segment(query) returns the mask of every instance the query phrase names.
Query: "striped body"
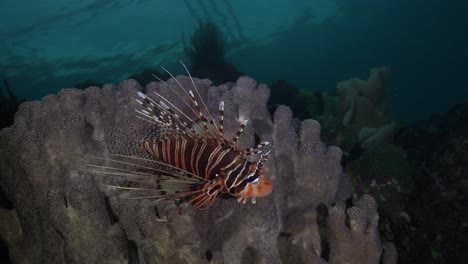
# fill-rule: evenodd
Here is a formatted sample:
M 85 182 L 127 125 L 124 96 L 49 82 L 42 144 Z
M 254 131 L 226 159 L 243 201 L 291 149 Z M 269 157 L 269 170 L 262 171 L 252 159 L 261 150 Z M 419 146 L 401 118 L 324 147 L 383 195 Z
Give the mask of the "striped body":
M 237 151 L 229 146 L 221 145 L 217 145 L 213 142 L 209 143 L 205 141 L 200 142 L 178 136 L 170 135 L 155 142 L 145 141 L 143 144 L 144 149 L 158 160 L 184 170 L 210 181 L 206 186 L 219 192 L 235 195 L 245 190 L 248 185 L 245 179 L 253 172 L 252 167 L 256 167 L 255 163 L 250 162 Z M 211 191 L 210 195 L 214 195 Z
M 221 169 L 224 168 L 234 160 L 239 155 L 238 152 L 227 146 L 220 146 L 208 143 L 206 141 L 200 142 L 190 139 L 170 135 L 155 142 L 151 142 L 147 141 L 143 143 L 145 150 L 157 159 L 201 177 L 208 180 L 213 180 L 218 175 L 220 175 Z

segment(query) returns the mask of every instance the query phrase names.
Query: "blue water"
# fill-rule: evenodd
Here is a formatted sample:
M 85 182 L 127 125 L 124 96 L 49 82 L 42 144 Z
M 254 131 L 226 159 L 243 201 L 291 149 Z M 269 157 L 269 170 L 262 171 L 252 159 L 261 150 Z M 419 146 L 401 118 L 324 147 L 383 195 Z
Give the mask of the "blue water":
M 451 105 L 468 100 L 467 76 L 468 36 L 465 31 L 468 26 L 468 1 L 412 0 L 355 0 L 280 0 L 260 1 L 237 0 L 161 1 L 128 0 L 112 1 L 70 0 L 24 1 L 2 0 L 0 6 L 0 79 L 7 79 L 16 94 L 29 99 L 38 99 L 45 95 L 86 80 L 116 83 L 143 69 L 167 66 L 181 72 L 173 65 L 180 59 L 185 60 L 183 40 L 187 42 L 199 21 L 212 20 L 219 24 L 231 48 L 226 58 L 241 71 L 261 82 L 269 83 L 283 78 L 301 89 L 334 92 L 337 82 L 354 77 L 367 78 L 369 69 L 385 65 L 392 68 L 391 111 L 396 119 L 404 121 L 417 121 L 447 110 Z

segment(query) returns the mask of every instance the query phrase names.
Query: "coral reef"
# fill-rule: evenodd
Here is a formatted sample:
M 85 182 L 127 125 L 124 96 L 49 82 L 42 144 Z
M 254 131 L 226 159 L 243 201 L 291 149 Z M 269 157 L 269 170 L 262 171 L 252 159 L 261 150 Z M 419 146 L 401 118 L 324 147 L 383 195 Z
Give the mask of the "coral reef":
M 353 207 L 347 210 L 349 218 L 349 228 L 345 225 L 346 219 L 346 215 L 343 208 L 337 206 L 331 209 L 327 224 L 330 230 L 330 258 L 329 263 L 379 263 L 381 258 L 382 246 L 374 241 L 379 241 L 378 224 L 379 217 L 377 211 L 377 204 L 371 196 L 363 196 Z M 358 247 L 356 243 L 360 243 Z
M 355 78 L 337 83 L 336 93 L 332 94 L 315 92 L 299 89 L 282 80 L 273 83 L 270 100 L 271 108 L 278 104 L 288 105 L 293 110 L 295 117 L 301 119 L 313 118 L 319 120 L 322 125 L 322 140 L 329 145 L 336 145 L 342 148 L 347 153 L 357 146 L 364 149 L 376 144 L 391 143 L 394 135 L 399 126 L 390 119 L 386 109 L 387 97 L 390 88 L 391 70 L 387 67 L 381 67 L 370 70 L 370 77 L 366 80 Z
M 339 82 L 337 85 L 337 89 L 340 102 L 338 108 L 339 113 L 343 120 L 343 124 L 347 126 L 368 127 L 376 127 L 382 125 L 385 121 L 385 117 L 383 112 L 384 104 L 390 80 L 390 69 L 386 67 L 380 67 L 382 68 L 371 69 L 369 80 L 362 80 L 354 78 L 347 81 Z
M 400 147 L 387 144 L 377 144 L 367 149 L 347 166 L 347 174 L 352 178 L 355 196 L 366 194 L 372 195 L 378 203 L 380 220 L 379 226 L 382 236 L 387 240 L 397 243 L 402 242 L 396 240 L 391 231 L 392 226 L 396 223 L 405 223 L 408 219 L 408 210 L 407 205 L 411 194 L 414 189 L 413 174 L 413 170 L 407 158 L 405 150 Z
M 323 110 L 324 108 L 322 119 L 337 119 L 341 121 L 343 130 L 350 131 L 358 136 L 353 136 L 360 147 L 365 148 L 377 143 L 391 143 L 397 126 L 390 119 L 386 110 L 386 100 L 390 82 L 391 73 L 389 67 L 381 67 L 370 70 L 370 76 L 367 80 L 363 80 L 355 78 L 337 83 L 337 96 L 322 94 Z
M 468 169 L 468 144 L 467 137 L 468 125 L 466 121 L 468 117 L 468 102 L 454 106 L 443 116 L 434 117 L 423 124 L 403 128 L 396 137 L 395 144 L 406 150 L 408 163 L 412 166 L 414 186 L 413 191 L 405 205 L 407 214 L 405 221 L 395 222 L 389 231 L 394 237 L 398 251 L 402 255 L 403 263 L 460 263 L 460 260 L 467 259 L 466 247 L 468 246 L 465 234 L 468 232 L 466 221 L 468 214 L 465 208 L 468 201 L 468 182 L 466 177 Z
M 220 199 L 207 211 L 195 210 L 185 203 L 178 205 L 172 202 L 155 205 L 149 200 L 121 200 L 116 192 L 102 188 L 103 179 L 86 171 L 86 164 L 95 156 L 106 156 L 110 150 L 135 148 L 137 132 L 148 128 L 148 124 L 135 117 L 135 94 L 143 88 L 134 80 L 123 81 L 118 88 L 107 84 L 101 89 L 93 87 L 84 90 L 66 89 L 37 101 L 21 104 L 13 126 L 0 131 L 0 193 L 11 206 L 0 210 L 0 236 L 7 246 L 9 257 L 15 263 L 269 263 L 378 263 L 396 263 L 396 250 L 392 244 L 382 243 L 376 226 L 378 219 L 375 201 L 369 196 L 364 196 L 348 209 L 351 195 L 351 181 L 344 173 L 340 164 L 342 153 L 338 147 L 327 147 L 320 139 L 320 124 L 315 120 L 294 120 L 291 109 L 280 105 L 271 116 L 267 106 L 270 90 L 266 85 L 259 85 L 250 77 L 241 77 L 235 82 L 214 87 L 209 80 L 194 80 L 210 111 L 215 115 L 220 99 L 225 101 L 225 131 L 227 136 L 233 136 L 241 119 L 251 120 L 239 142 L 242 147 L 252 146 L 258 141 L 272 141 L 272 154 L 264 170 L 275 182 L 273 193 L 254 204 L 241 205 L 232 199 Z M 146 88 L 146 92 L 157 91 L 183 107 L 162 83 L 152 82 Z M 182 85 L 191 86 L 191 80 L 183 75 L 176 78 Z M 177 85 L 173 78 L 167 81 L 170 87 Z M 165 217 L 169 220 L 164 222 L 157 220 Z

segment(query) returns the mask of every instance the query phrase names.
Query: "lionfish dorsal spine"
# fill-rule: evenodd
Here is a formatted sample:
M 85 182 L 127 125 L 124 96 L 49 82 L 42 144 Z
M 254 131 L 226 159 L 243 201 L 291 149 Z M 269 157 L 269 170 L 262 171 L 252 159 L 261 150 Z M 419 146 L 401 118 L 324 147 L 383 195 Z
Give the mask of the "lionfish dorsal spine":
M 270 144 L 270 142 L 266 141 L 264 141 L 252 148 L 248 148 L 244 150 L 239 152 L 241 155 L 245 155 L 246 156 L 258 154 L 262 153 L 263 150 L 262 149 Z
M 192 136 L 187 134 L 183 129 L 189 125 L 185 121 L 181 119 L 179 115 L 172 110 L 165 102 L 167 99 L 155 92 L 156 95 L 161 99 L 159 103 L 155 101 L 146 95 L 138 91 L 138 97 L 140 97 L 135 100 L 144 108 L 141 110 L 135 110 L 138 114 L 142 115 L 142 119 L 170 129 L 189 137 Z M 182 111 L 179 109 L 174 107 L 175 110 Z M 171 104 L 168 100 L 167 102 Z M 197 133 L 193 133 L 194 135 Z
M 219 106 L 219 118 L 218 135 L 218 143 L 221 145 L 225 145 L 224 134 L 223 136 L 224 122 L 224 101 L 220 101 Z
M 182 116 L 188 120 L 188 124 L 184 121 L 173 111 L 172 112 L 174 117 L 180 120 L 181 124 L 183 125 L 181 129 L 187 129 L 191 132 L 189 136 L 195 136 L 199 141 L 203 139 L 213 141 L 218 141 L 220 138 L 218 134 L 219 130 L 212 118 L 194 83 L 192 78 L 190 77 L 194 86 L 194 89 L 201 100 L 203 106 L 208 115 L 209 119 L 205 116 L 192 90 L 187 91 L 177 79 L 167 70 L 163 68 L 173 79 L 177 84 L 177 85 L 190 100 L 191 101 L 191 105 L 184 100 L 182 95 L 164 81 L 157 77 L 156 78 L 161 81 L 164 85 L 180 99 L 183 104 L 185 104 L 192 113 L 195 114 L 196 118 L 202 122 L 202 124 L 198 124 L 198 122 L 189 117 L 188 114 L 181 110 L 173 104 L 166 98 L 160 94 L 156 92 L 154 92 L 159 98 L 169 104 L 171 108 L 175 109 Z M 214 130 L 208 127 L 208 123 L 214 126 Z
M 215 139 L 216 137 L 210 129 L 209 129 L 207 124 L 208 120 L 204 115 L 200 108 L 198 103 L 194 95 L 192 90 L 189 90 L 190 100 L 191 98 L 192 102 L 194 105 L 198 114 L 197 115 L 198 119 L 202 121 L 203 125 L 204 135 L 207 140 L 209 138 L 214 139 L 210 136 L 213 136 Z
M 244 130 L 248 122 L 248 120 L 245 120 L 241 122 L 239 127 L 235 134 L 235 135 L 232 139 L 230 144 L 232 148 L 237 149 L 236 144 L 237 141 Z
M 187 129 L 192 133 L 187 135 L 190 137 L 195 137 L 201 141 L 202 137 L 193 127 L 196 126 L 202 129 L 198 124 L 183 111 L 172 103 L 166 98 L 160 94 L 155 91 L 152 92 L 163 101 L 170 105 L 171 108 L 174 109 L 190 122 L 190 125 L 180 117 L 173 111 L 171 110 L 174 114 L 181 124 L 181 129 Z M 196 114 L 196 112 L 191 105 L 186 102 L 181 95 L 177 92 L 170 86 L 166 82 L 155 75 L 152 75 L 162 83 L 181 100 L 181 102 L 189 108 L 192 112 Z M 188 94 L 178 80 L 168 71 L 162 67 L 179 85 L 184 93 L 188 96 Z

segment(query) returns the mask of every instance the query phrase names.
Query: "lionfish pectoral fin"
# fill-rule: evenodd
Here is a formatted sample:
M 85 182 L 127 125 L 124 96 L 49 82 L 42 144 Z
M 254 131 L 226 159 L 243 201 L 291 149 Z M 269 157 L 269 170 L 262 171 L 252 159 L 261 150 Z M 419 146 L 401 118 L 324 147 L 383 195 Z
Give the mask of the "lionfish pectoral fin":
M 190 200 L 189 201 L 192 206 L 197 209 L 204 210 L 208 209 L 212 204 L 218 194 L 218 192 L 212 194 L 208 194 L 208 193 L 202 190 L 197 194 L 192 196 Z
M 110 177 L 116 179 L 121 178 L 121 182 L 109 184 L 102 184 L 103 186 L 121 191 L 125 191 L 127 195 L 126 199 L 154 199 L 156 203 L 168 200 L 177 199 L 185 199 L 199 194 L 201 189 L 205 186 L 207 180 L 175 167 L 156 160 L 150 160 L 143 158 L 120 155 L 112 155 L 122 159 L 111 159 L 98 157 L 94 157 L 95 160 L 107 163 L 106 165 L 92 164 L 88 164 L 88 169 L 87 171 L 99 176 Z
M 241 203 L 246 204 L 248 200 L 248 199 L 244 197 L 240 197 L 236 200 L 240 203 L 243 202 Z
M 199 195 L 201 191 L 197 188 L 200 188 L 199 184 L 195 184 L 190 181 L 182 181 L 177 179 L 173 180 L 164 175 L 152 175 L 154 179 L 157 183 L 151 185 L 153 186 L 149 188 L 145 187 L 129 187 L 119 186 L 105 185 L 106 187 L 113 188 L 119 190 L 126 190 L 131 192 L 128 197 L 123 197 L 123 199 L 135 200 L 144 199 L 148 199 L 153 200 L 153 204 L 158 204 L 167 201 L 179 199 L 188 199 L 195 195 Z

